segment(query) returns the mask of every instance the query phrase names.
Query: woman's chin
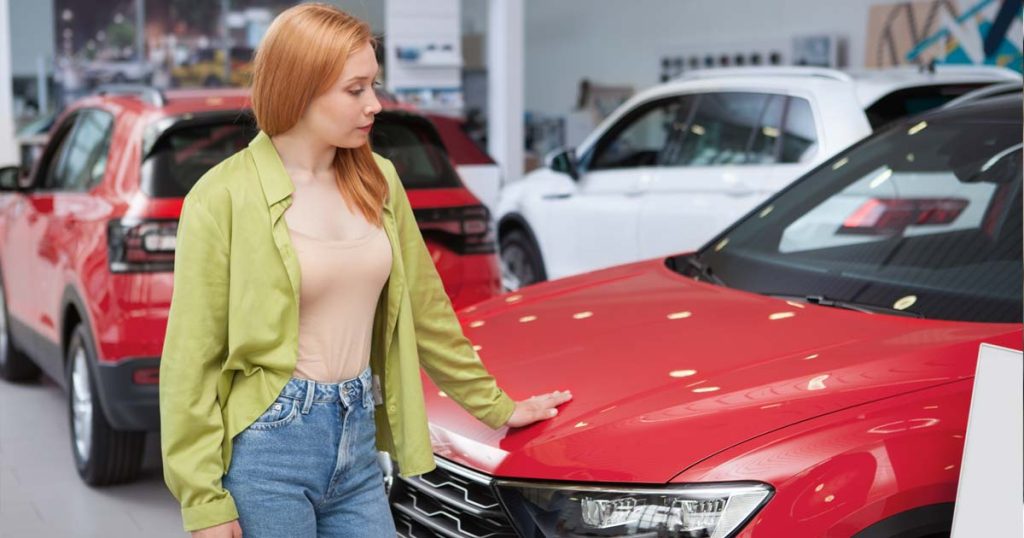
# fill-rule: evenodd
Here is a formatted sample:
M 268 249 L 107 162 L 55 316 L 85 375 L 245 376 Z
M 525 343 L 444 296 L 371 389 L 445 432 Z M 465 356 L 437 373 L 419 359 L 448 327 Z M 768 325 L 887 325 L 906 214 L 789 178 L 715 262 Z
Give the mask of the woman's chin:
M 353 135 L 345 138 L 334 144 L 336 147 L 348 149 L 355 149 L 363 146 L 367 144 L 369 140 L 369 133 L 357 132 Z

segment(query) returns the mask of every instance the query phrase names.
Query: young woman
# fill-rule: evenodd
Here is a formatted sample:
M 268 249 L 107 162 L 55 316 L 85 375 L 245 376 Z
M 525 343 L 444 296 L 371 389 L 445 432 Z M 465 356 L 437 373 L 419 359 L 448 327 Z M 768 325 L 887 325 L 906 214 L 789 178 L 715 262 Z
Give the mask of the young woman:
M 375 115 L 381 110 L 372 85 L 379 74 L 369 25 L 327 5 L 303 4 L 285 11 L 273 22 L 256 55 L 251 104 L 261 133 L 242 151 L 210 170 L 186 196 L 179 224 L 173 295 L 159 376 L 165 482 L 182 504 L 183 525 L 197 537 L 375 537 L 396 535 L 375 453 L 387 449 L 403 475 L 420 475 L 434 468 L 419 374 L 421 365 L 445 393 L 490 427 L 521 427 L 553 416 L 570 395 L 560 391 L 516 402 L 497 387 L 461 330 L 415 222 L 401 183 L 391 163 L 372 152 L 368 142 Z

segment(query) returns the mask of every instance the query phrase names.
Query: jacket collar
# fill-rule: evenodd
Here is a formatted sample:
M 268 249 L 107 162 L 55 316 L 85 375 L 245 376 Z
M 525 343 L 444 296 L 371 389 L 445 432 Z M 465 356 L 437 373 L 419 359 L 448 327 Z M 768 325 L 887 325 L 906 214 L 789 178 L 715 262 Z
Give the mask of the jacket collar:
M 291 204 L 291 196 L 296 189 L 268 135 L 261 131 L 249 145 L 270 213 L 273 237 L 290 282 L 296 304 L 299 302 L 300 270 L 287 227 L 280 222 L 284 212 Z M 402 295 L 404 291 L 404 268 L 393 205 L 392 186 L 389 191 L 383 207 L 383 226 L 390 242 L 393 255 L 392 269 L 388 279 L 386 304 L 387 308 L 385 331 L 384 354 L 389 350 L 394 334 Z
M 269 136 L 261 130 L 256 137 L 249 143 L 249 148 L 254 160 L 263 191 L 268 207 L 272 206 L 288 198 L 294 191 L 294 185 L 286 171 L 280 157 Z

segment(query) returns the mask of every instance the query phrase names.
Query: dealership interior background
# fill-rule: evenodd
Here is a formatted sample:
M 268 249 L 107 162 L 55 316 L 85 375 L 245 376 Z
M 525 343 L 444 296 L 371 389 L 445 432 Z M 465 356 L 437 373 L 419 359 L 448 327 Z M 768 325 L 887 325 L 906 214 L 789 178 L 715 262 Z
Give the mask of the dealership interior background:
M 587 369 L 572 345 L 551 337 L 517 337 L 515 331 L 544 326 L 571 339 L 582 322 L 603 323 L 600 308 L 623 299 L 620 322 L 592 335 L 611 351 L 644 353 L 675 333 L 629 333 L 620 328 L 658 305 L 658 320 L 703 324 L 697 291 L 670 305 L 656 274 L 630 288 L 645 259 L 715 286 L 731 285 L 780 300 L 766 328 L 746 319 L 748 298 L 721 305 L 703 338 L 722 338 L 689 348 L 713 354 L 729 338 L 806 339 L 801 345 L 776 344 L 773 353 L 801 358 L 799 368 L 773 361 L 771 371 L 801 379 L 793 392 L 747 363 L 727 363 L 759 385 L 740 395 L 688 363 L 661 368 L 697 402 L 641 412 L 657 389 L 623 381 L 625 393 L 577 416 L 571 405 L 590 405 L 583 389 L 566 409 L 572 421 L 551 438 L 581 435 L 603 423 L 605 435 L 686 414 L 702 415 L 702 400 L 737 407 L 749 396 L 763 414 L 846 386 L 828 412 L 865 405 L 850 423 L 890 413 L 867 403 L 933 389 L 912 350 L 936 349 L 936 363 L 970 363 L 933 374 L 946 382 L 967 381 L 965 392 L 905 404 L 930 411 L 890 426 L 904 433 L 967 419 L 975 430 L 994 420 L 1003 426 L 968 437 L 964 458 L 938 467 L 960 479 L 919 487 L 949 511 L 931 535 L 1020 536 L 1022 494 L 1020 248 L 1022 1 L 1011 0 L 323 0 L 369 22 L 380 41 L 382 116 L 375 131 L 421 141 L 422 149 L 380 148 L 411 181 L 432 181 L 424 167 L 441 176 L 437 208 L 411 194 L 416 216 L 450 298 L 480 356 L 502 383 L 503 353 L 536 355 Z M 55 138 L 87 132 L 84 119 L 70 128 L 64 118 L 83 99 L 129 123 L 133 114 L 178 114 L 183 126 L 138 136 L 147 157 L 213 132 L 191 115 L 227 117 L 244 96 L 253 53 L 276 14 L 299 2 L 287 0 L 0 0 L 0 383 L 0 538 L 134 536 L 183 537 L 181 508 L 163 482 L 159 433 L 150 427 L 121 438 L 93 429 L 112 389 L 127 400 L 155 387 L 160 344 L 131 338 L 161 339 L 162 326 L 120 326 L 116 316 L 94 314 L 134 300 L 118 317 L 145 316 L 167 305 L 131 274 L 170 278 L 177 214 L 148 231 L 126 223 L 72 233 L 72 220 L 107 207 L 90 199 L 118 172 L 100 154 L 63 202 L 60 184 L 27 186 L 64 149 Z M 781 324 L 843 301 L 792 291 L 781 278 L 778 290 L 757 289 L 724 255 L 756 244 L 747 222 L 797 210 L 809 212 L 778 234 L 779 253 L 867 247 L 880 237 L 977 232 L 991 239 L 997 282 L 960 308 L 961 294 L 932 305 L 921 292 L 904 291 L 871 305 L 846 305 L 874 319 L 916 314 L 888 325 L 849 318 L 850 330 L 879 332 L 878 342 L 834 333 L 842 317 L 789 329 Z M 661 476 L 599 466 L 557 475 L 556 448 L 500 441 L 470 422 L 439 388 L 427 383 L 429 411 L 443 446 L 458 469 L 525 446 L 503 469 L 475 467 L 467 475 L 558 481 L 663 484 L 699 475 L 716 482 L 754 480 L 739 472 L 744 464 L 699 467 L 725 445 Z M 830 522 L 830 535 L 894 535 L 907 518 L 877 522 L 867 517 L 875 488 L 855 499 L 828 496 L 829 483 L 867 483 L 884 468 L 861 471 L 851 455 L 850 475 L 823 479 L 800 490 L 822 504 L 794 504 L 793 521 L 825 521 L 831 509 L 853 515 Z M 766 536 L 787 526 L 768 519 L 793 490 L 765 479 L 768 489 L 733 495 L 705 534 L 657 534 L 667 536 Z M 791 182 L 809 173 L 825 184 L 901 144 L 901 165 L 866 167 L 845 196 L 817 206 L 843 212 L 837 218 L 789 202 Z M 452 529 L 396 501 L 394 512 L 403 536 L 578 536 L 518 523 L 477 534 Z M 831 353 L 853 353 L 852 343 L 894 354 L 889 366 L 868 370 L 818 365 Z M 640 534 L 620 499 L 592 505 L 582 524 Z M 115 472 L 85 461 L 90 440 L 120 443 L 136 462 Z M 136 199 L 157 198 L 146 184 L 177 175 L 182 153 L 143 165 Z M 972 131 L 971 122 L 1001 122 L 1006 109 L 1016 144 L 982 140 L 1003 127 Z M 1001 493 L 972 506 L 1000 517 L 970 528 L 968 490 L 984 497 L 989 485 Z M 90 373 L 115 352 L 148 361 L 108 374 Z M 93 289 L 76 292 L 80 326 L 65 326 L 67 286 Z M 781 428 L 825 414 L 809 403 L 790 411 Z M 68 265 L 70 243 L 91 244 L 99 258 Z M 617 406 L 635 409 L 618 430 L 600 415 Z M 949 182 L 921 183 L 951 152 Z M 990 345 L 989 377 L 973 377 L 980 346 Z M 929 146 L 913 144 L 943 128 L 960 134 Z M 24 362 L 29 347 L 56 356 L 53 364 Z M 566 458 L 586 467 L 585 450 L 567 441 Z M 964 449 L 964 431 L 944 431 L 955 455 Z M 968 476 L 972 446 L 990 465 Z M 573 321 L 563 330 L 544 325 L 546 312 Z M 56 217 L 37 227 L 23 211 L 48 212 Z M 129 134 L 104 141 L 113 160 Z M 1012 470 L 983 475 L 1005 454 Z M 745 501 L 752 509 L 726 526 L 726 517 Z M 510 519 L 507 495 L 490 508 Z M 591 442 L 626 445 L 627 439 L 591 436 Z M 899 496 L 895 504 L 912 513 L 918 502 Z M 396 479 L 393 496 L 419 486 Z M 898 184 L 902 193 L 888 197 L 875 194 Z M 724 436 L 728 427 L 694 421 Z M 239 126 L 229 144 L 253 133 Z M 43 260 L 37 271 L 18 254 Z M 548 377 L 537 361 L 521 366 Z M 983 380 L 994 400 L 978 398 Z M 45 207 L 31 196 L 49 192 Z M 944 415 L 948 399 L 959 414 Z M 410 192 L 432 188 L 407 182 Z M 759 401 L 768 392 L 784 399 Z

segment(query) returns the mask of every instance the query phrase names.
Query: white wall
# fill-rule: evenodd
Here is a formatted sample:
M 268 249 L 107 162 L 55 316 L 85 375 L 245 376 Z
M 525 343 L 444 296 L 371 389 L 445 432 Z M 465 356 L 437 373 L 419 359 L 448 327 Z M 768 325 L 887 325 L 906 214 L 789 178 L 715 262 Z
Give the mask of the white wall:
M 13 76 L 25 76 L 34 77 L 37 72 L 37 62 L 39 57 L 45 58 L 48 66 L 52 66 L 55 40 L 54 33 L 54 2 L 34 0 L 8 0 L 10 23 L 10 38 Z
M 8 10 L 8 0 L 0 0 L 0 81 L 9 81 L 0 86 L 0 166 L 8 166 L 16 164 L 18 155 L 14 135 L 12 102 L 11 69 L 10 28 L 16 25 L 10 18 L 10 10 Z
M 375 33 L 383 33 L 385 29 L 384 15 L 385 9 L 385 0 L 318 0 L 331 4 L 352 15 L 369 23 Z
M 598 84 L 627 85 L 642 89 L 658 82 L 660 56 L 684 45 L 703 42 L 746 50 L 744 43 L 783 40 L 786 44 L 795 35 L 818 34 L 837 34 L 846 38 L 848 66 L 859 67 L 863 65 L 869 6 L 890 3 L 894 0 L 526 0 L 525 110 L 551 114 L 564 114 L 573 108 L 579 80 L 585 77 Z

